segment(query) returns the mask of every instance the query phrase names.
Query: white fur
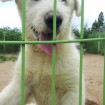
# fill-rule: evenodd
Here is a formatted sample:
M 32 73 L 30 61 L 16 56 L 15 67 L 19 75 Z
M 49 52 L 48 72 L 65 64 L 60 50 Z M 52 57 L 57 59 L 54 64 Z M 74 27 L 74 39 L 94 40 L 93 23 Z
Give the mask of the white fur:
M 52 60 L 50 56 L 49 56 L 43 51 L 38 47 L 38 45 L 31 44 L 29 45 L 25 45 L 26 48 L 25 53 L 25 97 L 26 103 L 31 94 L 33 94 L 37 105 L 51 105 L 51 88 L 52 82 L 51 84 L 52 72 Z M 57 52 L 56 74 L 56 88 L 55 105 L 78 105 L 79 99 L 79 54 L 76 48 L 74 43 L 70 43 L 66 44 L 60 44 L 60 46 Z M 46 32 L 47 28 L 44 22 L 44 16 L 47 12 L 52 11 L 53 11 L 53 0 L 41 0 L 37 1 L 33 0 L 26 0 L 26 40 L 36 40 L 36 38 L 33 32 L 30 27 L 32 27 L 30 25 L 34 26 L 38 32 Z M 71 40 L 73 39 L 71 29 L 71 20 L 73 11 L 76 10 L 76 14 L 80 16 L 80 8 L 78 0 L 67 0 L 67 3 L 64 2 L 60 0 L 57 0 L 57 13 L 59 13 L 63 16 L 63 20 L 62 24 L 60 28 L 60 32 L 57 36 L 57 40 Z M 17 63 L 16 62 L 15 72 L 14 76 L 11 82 L 0 94 L 0 105 L 20 105 L 21 101 L 21 52 L 20 54 Z M 21 16 L 21 0 L 17 0 L 16 2 Z M 84 96 L 84 86 L 83 88 L 83 104 L 81 105 L 85 105 Z

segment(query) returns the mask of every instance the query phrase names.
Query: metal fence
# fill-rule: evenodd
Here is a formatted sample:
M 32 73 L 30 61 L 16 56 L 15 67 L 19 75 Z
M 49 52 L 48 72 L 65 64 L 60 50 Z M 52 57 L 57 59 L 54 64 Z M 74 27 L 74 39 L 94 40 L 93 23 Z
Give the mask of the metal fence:
M 23 15 L 22 20 L 22 41 L 0 41 L 0 44 L 21 44 L 22 46 L 22 65 L 21 69 L 22 67 L 21 73 L 22 71 L 21 80 L 22 78 L 21 87 L 21 98 L 22 102 L 21 100 L 21 105 L 25 105 L 24 89 L 25 87 L 24 88 L 25 76 L 24 78 L 25 70 L 25 44 L 42 44 L 47 43 L 45 44 L 54 43 L 52 44 L 59 43 L 80 43 L 80 72 L 79 76 L 80 74 L 79 87 L 79 105 L 82 105 L 82 80 L 83 64 L 83 46 L 84 42 L 88 42 L 89 44 L 89 42 L 104 41 L 104 56 L 105 54 L 105 37 L 103 38 L 95 38 L 83 39 L 84 29 L 84 0 L 82 0 L 82 4 L 81 6 L 82 10 L 81 23 L 81 32 L 80 39 L 76 39 L 71 41 L 72 40 L 65 40 L 57 41 L 55 40 L 56 34 L 56 10 L 57 2 L 58 1 L 54 0 L 54 15 L 53 20 L 54 18 L 53 25 L 53 40 L 51 41 L 25 41 L 25 26 L 26 16 L 25 18 L 26 14 L 25 7 L 26 1 L 24 0 L 22 0 L 22 17 Z M 53 46 L 52 64 L 52 105 L 55 105 L 55 73 L 56 57 L 56 48 L 57 47 Z M 105 105 L 105 55 L 104 57 L 104 72 L 103 87 L 103 105 Z M 105 36 L 105 33 L 104 34 Z

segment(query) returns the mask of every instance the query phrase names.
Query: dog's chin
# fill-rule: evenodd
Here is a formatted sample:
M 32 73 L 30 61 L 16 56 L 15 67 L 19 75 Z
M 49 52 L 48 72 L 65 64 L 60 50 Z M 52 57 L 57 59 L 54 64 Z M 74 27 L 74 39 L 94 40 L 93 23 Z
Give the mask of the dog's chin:
M 53 40 L 53 32 L 38 32 L 35 28 L 31 27 L 32 30 L 37 39 L 37 41 L 49 41 Z M 38 46 L 39 48 L 50 56 L 52 56 L 52 51 L 53 53 L 52 49 L 53 51 L 53 46 L 55 45 L 56 47 L 56 52 L 58 50 L 59 46 L 59 44 L 43 44 L 38 44 Z

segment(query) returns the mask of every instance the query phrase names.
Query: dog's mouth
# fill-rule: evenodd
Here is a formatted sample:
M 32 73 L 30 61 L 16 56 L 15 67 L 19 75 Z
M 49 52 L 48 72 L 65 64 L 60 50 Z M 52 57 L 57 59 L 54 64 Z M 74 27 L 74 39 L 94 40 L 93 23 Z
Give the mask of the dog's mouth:
M 47 33 L 43 32 L 39 32 L 32 26 L 31 28 L 33 32 L 37 39 L 37 41 L 49 41 L 53 40 L 53 33 L 51 32 L 45 32 Z M 38 44 L 39 49 L 40 48 L 49 55 L 50 55 L 51 57 L 52 53 L 53 44 Z M 59 44 L 56 44 L 56 50 L 58 50 L 59 46 Z

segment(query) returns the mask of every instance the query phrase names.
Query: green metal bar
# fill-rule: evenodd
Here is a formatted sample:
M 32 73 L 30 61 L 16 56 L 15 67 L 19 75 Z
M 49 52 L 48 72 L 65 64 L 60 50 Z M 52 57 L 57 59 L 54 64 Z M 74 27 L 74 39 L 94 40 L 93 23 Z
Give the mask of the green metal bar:
M 82 78 L 83 66 L 83 44 L 81 44 L 80 47 L 80 72 L 79 77 L 80 75 L 79 84 L 79 105 L 82 105 L 82 84 L 83 86 L 82 81 L 83 76 Z
M 104 75 L 103 82 L 103 105 L 105 105 L 105 40 L 104 42 L 104 73 L 103 77 Z M 105 37 L 105 34 L 104 35 Z
M 21 67 L 22 65 L 21 69 L 22 67 L 21 72 L 21 105 L 25 105 L 25 85 L 24 87 L 25 83 L 25 75 L 24 77 L 25 73 L 25 45 L 22 45 L 22 63 Z
M 56 39 L 56 10 L 57 6 L 56 8 L 57 4 L 57 0 L 54 0 L 54 6 L 53 15 L 54 13 L 53 18 L 53 41 L 57 40 Z
M 6 32 L 4 30 L 4 41 L 6 41 L 5 38 L 6 40 L 5 36 Z M 4 54 L 5 52 L 5 43 L 3 46 Z
M 53 49 L 52 56 L 52 105 L 55 105 L 55 94 L 56 92 L 55 87 L 56 75 L 55 74 L 56 70 L 55 72 L 56 68 L 56 44 L 53 44 L 53 48 L 52 51 Z M 56 39 L 56 10 L 57 6 L 56 8 L 57 4 L 57 0 L 54 0 L 53 13 L 54 14 L 53 17 L 53 41 L 57 40 Z
M 21 70 L 21 105 L 25 105 L 25 44 L 22 44 L 22 63 L 21 67 L 22 65 Z M 22 41 L 25 42 L 25 18 L 26 20 L 25 15 L 26 17 L 25 12 L 26 14 L 25 7 L 25 3 L 26 5 L 25 0 L 22 0 Z
M 55 105 L 55 92 L 56 94 L 55 86 L 56 76 L 55 74 L 56 70 L 55 72 L 56 68 L 56 53 L 55 55 L 56 51 L 56 47 L 54 46 L 53 46 L 53 50 L 52 61 L 52 105 Z
M 98 53 L 100 53 L 100 46 L 101 42 L 99 40 L 98 42 Z M 96 35 L 98 36 L 96 37 L 100 38 L 100 34 L 102 33 Z
M 83 83 L 82 85 L 82 80 L 83 76 L 82 78 L 83 66 L 83 43 L 80 43 L 80 72 L 79 77 L 80 75 L 79 84 L 79 105 L 82 105 L 82 97 L 83 99 L 82 94 L 82 90 L 83 88 L 82 87 Z M 81 16 L 81 30 L 80 39 L 83 39 L 84 29 L 84 0 L 81 0 L 82 3 L 81 8 L 82 15 Z
M 51 44 L 62 43 L 81 43 L 88 42 L 97 41 L 101 41 L 105 40 L 105 38 L 91 38 L 89 39 L 82 39 L 68 40 L 61 40 L 57 41 L 59 40 L 55 41 L 0 41 L 0 44 L 48 44 L 53 43 Z

